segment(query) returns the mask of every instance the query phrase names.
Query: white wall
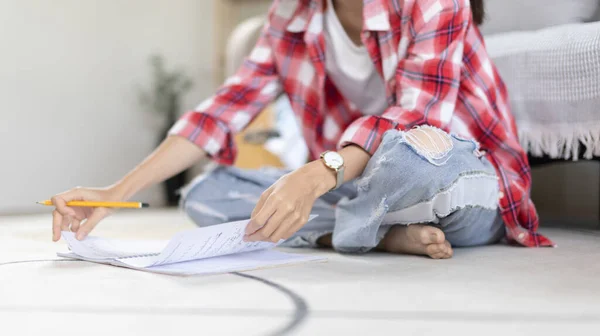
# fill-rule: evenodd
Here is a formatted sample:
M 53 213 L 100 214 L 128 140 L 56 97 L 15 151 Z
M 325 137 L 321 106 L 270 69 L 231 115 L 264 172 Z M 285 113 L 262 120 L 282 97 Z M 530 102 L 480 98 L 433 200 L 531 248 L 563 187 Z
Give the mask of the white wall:
M 75 186 L 104 186 L 118 179 L 154 148 L 156 134 L 146 117 L 148 113 L 139 106 L 137 89 L 149 82 L 148 56 L 156 52 L 164 54 L 169 64 L 181 66 L 196 80 L 196 86 L 186 99 L 185 108 L 191 108 L 212 90 L 211 73 L 212 0 L 0 0 L 0 213 L 13 213 L 46 210 L 33 206 L 34 202 Z M 155 189 L 140 195 L 139 200 L 161 202 L 161 193 Z

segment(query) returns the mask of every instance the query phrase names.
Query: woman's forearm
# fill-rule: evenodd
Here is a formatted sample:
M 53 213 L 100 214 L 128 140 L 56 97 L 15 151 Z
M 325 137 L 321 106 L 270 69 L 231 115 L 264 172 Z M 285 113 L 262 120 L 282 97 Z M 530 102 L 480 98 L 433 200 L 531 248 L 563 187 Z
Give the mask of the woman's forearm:
M 331 190 L 337 184 L 336 172 L 326 167 L 322 160 L 315 160 L 292 172 L 283 176 L 262 194 L 252 214 L 250 222 L 245 231 L 247 241 L 267 241 L 276 242 L 282 239 L 287 239 L 307 223 L 315 200 Z M 361 175 L 370 159 L 370 154 L 359 147 L 351 145 L 339 151 L 344 159 L 345 167 L 344 182 L 349 181 Z
M 158 148 L 141 163 L 111 188 L 124 200 L 128 199 L 138 192 L 148 187 L 161 182 L 183 171 L 202 159 L 206 154 L 203 150 L 188 140 L 178 136 L 168 136 Z
M 340 155 L 344 158 L 345 169 L 344 174 L 344 182 L 349 181 L 358 177 L 362 174 L 370 159 L 371 155 L 362 148 L 355 145 L 351 145 L 344 148 L 339 151 Z

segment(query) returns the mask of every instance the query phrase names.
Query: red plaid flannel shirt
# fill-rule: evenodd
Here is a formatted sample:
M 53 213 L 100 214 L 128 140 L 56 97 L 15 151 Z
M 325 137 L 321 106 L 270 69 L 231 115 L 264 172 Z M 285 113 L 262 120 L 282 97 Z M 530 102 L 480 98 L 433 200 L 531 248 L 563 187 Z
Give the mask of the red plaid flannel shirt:
M 464 137 L 476 139 L 498 172 L 502 194 L 499 205 L 506 226 L 508 240 L 526 246 L 552 246 L 552 241 L 537 233 L 538 215 L 530 197 L 531 181 L 530 168 L 526 154 L 518 142 L 516 126 L 508 105 L 506 88 L 486 51 L 481 34 L 473 22 L 469 0 L 366 0 L 364 4 L 364 20 L 361 38 L 386 85 L 388 108 L 379 116 L 365 116 L 337 90 L 326 74 L 323 20 L 326 0 L 275 0 L 269 12 L 268 21 L 256 46 L 241 68 L 213 96 L 185 115 L 174 125 L 171 133 L 185 137 L 202 148 L 215 160 L 223 164 L 233 164 L 236 154 L 233 135 L 243 129 L 271 102 L 282 92 L 287 94 L 295 113 L 302 124 L 303 134 L 314 159 L 323 151 L 354 143 L 372 154 L 376 151 L 385 132 L 391 129 L 405 130 L 421 124 L 429 124 Z

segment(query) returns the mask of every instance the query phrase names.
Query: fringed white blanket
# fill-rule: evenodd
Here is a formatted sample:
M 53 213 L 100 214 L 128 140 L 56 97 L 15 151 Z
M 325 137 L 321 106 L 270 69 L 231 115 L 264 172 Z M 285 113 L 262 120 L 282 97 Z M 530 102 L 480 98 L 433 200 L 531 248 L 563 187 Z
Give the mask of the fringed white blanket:
M 523 146 L 529 153 L 535 156 L 548 155 L 553 158 L 576 159 L 582 154 L 584 158 L 600 157 L 600 22 L 596 23 L 565 25 L 532 32 L 517 32 L 490 36 L 486 38 L 487 48 L 508 88 L 513 113 L 516 119 L 520 139 Z

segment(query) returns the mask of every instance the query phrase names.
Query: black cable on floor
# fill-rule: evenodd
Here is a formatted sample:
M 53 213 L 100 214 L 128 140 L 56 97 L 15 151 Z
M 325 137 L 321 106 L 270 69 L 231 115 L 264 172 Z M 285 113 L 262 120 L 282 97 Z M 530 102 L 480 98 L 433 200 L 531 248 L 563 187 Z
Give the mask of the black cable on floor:
M 277 330 L 269 334 L 275 336 L 287 335 L 299 326 L 307 318 L 309 310 L 306 301 L 296 293 L 289 289 L 283 286 L 266 279 L 244 273 L 234 272 L 232 274 L 260 282 L 286 295 L 293 303 L 295 307 L 294 315 L 292 319 L 288 324 Z

